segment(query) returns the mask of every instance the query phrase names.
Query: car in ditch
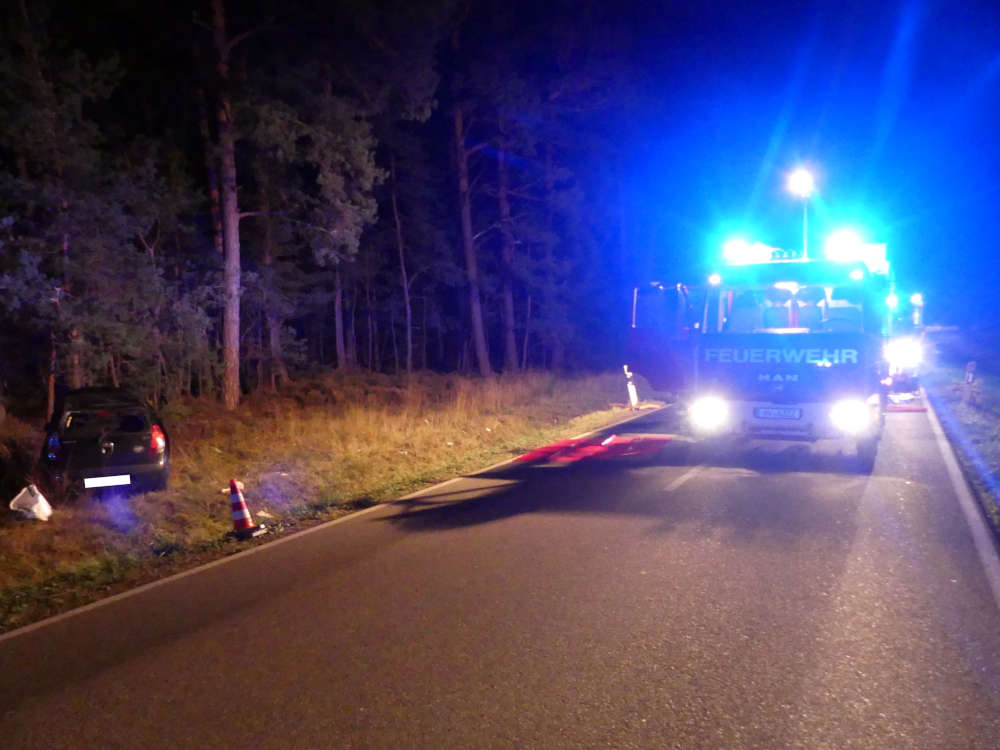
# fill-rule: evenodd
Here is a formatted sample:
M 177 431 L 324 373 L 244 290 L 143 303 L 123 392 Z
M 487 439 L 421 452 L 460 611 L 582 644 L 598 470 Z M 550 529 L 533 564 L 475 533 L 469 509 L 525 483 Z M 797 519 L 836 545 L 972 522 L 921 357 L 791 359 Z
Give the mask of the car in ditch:
M 40 458 L 40 466 L 54 488 L 66 492 L 114 487 L 120 487 L 135 491 L 152 491 L 166 489 L 170 470 L 170 440 L 163 422 L 153 408 L 128 391 L 120 388 L 85 388 L 68 391 L 59 401 L 48 424 Z

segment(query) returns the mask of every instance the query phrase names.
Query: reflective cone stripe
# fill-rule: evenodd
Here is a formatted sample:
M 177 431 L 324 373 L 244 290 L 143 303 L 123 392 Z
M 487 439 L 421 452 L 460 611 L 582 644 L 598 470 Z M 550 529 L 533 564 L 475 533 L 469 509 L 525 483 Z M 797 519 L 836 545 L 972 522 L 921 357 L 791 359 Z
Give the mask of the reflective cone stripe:
M 242 493 L 237 486 L 235 479 L 231 479 L 230 484 L 233 520 L 234 530 L 238 532 L 250 530 L 254 528 L 253 520 Z

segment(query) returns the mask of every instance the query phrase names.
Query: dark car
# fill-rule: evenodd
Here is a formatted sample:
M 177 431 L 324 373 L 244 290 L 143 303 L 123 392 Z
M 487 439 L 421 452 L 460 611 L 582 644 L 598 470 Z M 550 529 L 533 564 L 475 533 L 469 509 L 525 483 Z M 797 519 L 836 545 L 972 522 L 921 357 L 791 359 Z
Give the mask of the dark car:
M 66 490 L 89 489 L 117 486 L 143 491 L 166 489 L 169 475 L 170 442 L 164 425 L 152 408 L 126 390 L 114 388 L 85 388 L 68 391 L 59 402 L 47 427 L 41 457 L 41 467 L 56 486 Z

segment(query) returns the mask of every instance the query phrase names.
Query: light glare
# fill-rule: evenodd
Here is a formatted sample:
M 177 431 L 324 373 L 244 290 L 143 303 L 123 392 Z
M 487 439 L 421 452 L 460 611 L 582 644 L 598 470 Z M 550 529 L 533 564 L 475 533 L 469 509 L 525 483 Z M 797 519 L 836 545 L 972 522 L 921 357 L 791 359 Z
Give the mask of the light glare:
M 890 340 L 885 348 L 885 357 L 894 373 L 915 368 L 923 361 L 923 346 L 919 340 L 911 337 Z
M 716 396 L 704 396 L 695 400 L 690 406 L 689 413 L 692 426 L 697 430 L 704 432 L 716 431 L 725 425 L 728 418 L 728 406 L 724 400 Z
M 834 232 L 828 237 L 824 248 L 827 259 L 838 262 L 863 262 L 871 274 L 888 274 L 889 268 L 886 251 L 886 245 L 879 243 L 866 243 L 857 232 L 851 229 L 841 229 Z
M 865 431 L 870 426 L 870 410 L 866 403 L 859 399 L 845 399 L 835 403 L 830 410 L 830 419 L 834 426 L 842 432 L 851 435 L 856 435 Z
M 825 250 L 828 259 L 836 261 L 849 261 L 860 260 L 863 252 L 864 244 L 859 234 L 852 229 L 841 229 L 832 233 L 826 241 Z
M 735 263 L 746 262 L 746 258 L 750 255 L 752 248 L 749 242 L 742 238 L 733 238 L 726 241 L 723 245 L 723 256 L 725 261 L 729 263 Z
M 787 182 L 787 188 L 793 194 L 801 198 L 807 198 L 815 191 L 815 183 L 812 174 L 807 170 L 803 168 L 798 168 L 789 174 Z
M 728 265 L 743 265 L 768 262 L 781 251 L 760 242 L 751 243 L 744 239 L 737 237 L 726 241 L 722 246 L 724 262 Z

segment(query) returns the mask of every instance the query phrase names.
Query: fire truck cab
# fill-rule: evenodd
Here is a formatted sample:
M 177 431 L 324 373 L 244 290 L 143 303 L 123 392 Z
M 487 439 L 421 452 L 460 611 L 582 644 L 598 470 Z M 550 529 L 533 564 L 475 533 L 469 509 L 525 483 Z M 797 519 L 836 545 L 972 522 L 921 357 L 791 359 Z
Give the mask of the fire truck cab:
M 871 471 L 886 412 L 887 367 L 884 357 L 889 286 L 884 246 L 875 246 L 874 257 L 803 259 L 793 252 L 757 245 L 709 275 L 706 284 L 696 287 L 655 283 L 634 291 L 628 367 L 645 377 L 654 389 L 674 392 L 686 409 L 687 424 L 696 439 L 727 435 L 809 441 L 833 439 L 851 442 L 862 470 Z

